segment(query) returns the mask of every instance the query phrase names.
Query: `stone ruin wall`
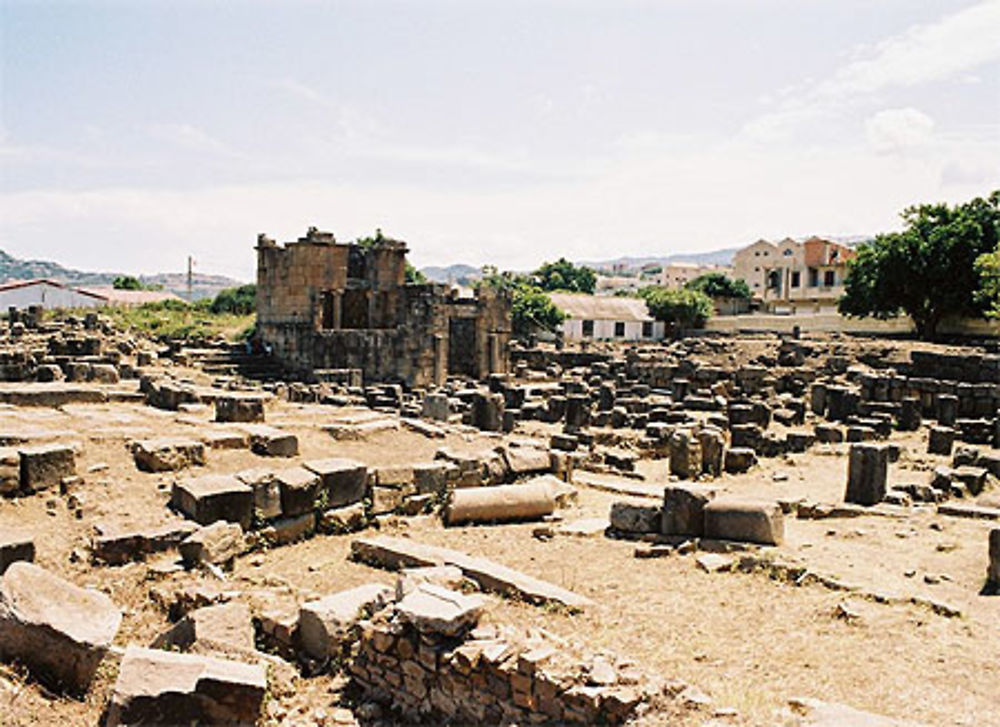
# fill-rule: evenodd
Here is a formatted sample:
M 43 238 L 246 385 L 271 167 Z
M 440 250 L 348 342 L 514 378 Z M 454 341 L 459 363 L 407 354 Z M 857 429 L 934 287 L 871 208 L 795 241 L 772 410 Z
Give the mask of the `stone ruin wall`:
M 422 630 L 409 624 L 368 622 L 362 630 L 357 653 L 348 669 L 354 685 L 367 699 L 378 702 L 405 718 L 406 723 L 605 725 L 623 724 L 648 706 L 661 687 L 630 663 L 608 654 L 597 654 L 573 648 L 564 641 L 544 632 L 529 634 L 494 626 L 479 627 L 463 638 L 453 638 Z

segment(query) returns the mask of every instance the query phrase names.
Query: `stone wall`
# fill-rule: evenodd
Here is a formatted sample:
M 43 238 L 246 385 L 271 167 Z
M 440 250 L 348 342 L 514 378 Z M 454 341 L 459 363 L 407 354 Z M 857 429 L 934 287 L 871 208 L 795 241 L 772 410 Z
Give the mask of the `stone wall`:
M 657 692 L 654 682 L 628 662 L 609 654 L 588 653 L 543 632 L 527 633 L 511 628 L 479 627 L 463 638 L 452 638 L 407 624 L 383 622 L 367 624 L 363 630 L 357 655 L 349 668 L 354 683 L 367 699 L 381 703 L 403 717 L 408 723 L 509 724 L 621 724 L 635 716 L 636 710 Z

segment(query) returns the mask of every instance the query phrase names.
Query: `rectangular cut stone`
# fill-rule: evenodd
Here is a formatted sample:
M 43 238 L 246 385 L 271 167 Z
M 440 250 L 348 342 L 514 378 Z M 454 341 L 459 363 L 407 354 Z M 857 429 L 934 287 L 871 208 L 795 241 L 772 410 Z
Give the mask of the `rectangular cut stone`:
M 367 584 L 302 604 L 299 616 L 299 635 L 303 649 L 314 659 L 324 659 L 341 653 L 350 630 L 363 616 L 366 609 L 379 608 L 392 600 L 394 593 L 392 588 L 379 584 Z
M 152 472 L 177 471 L 193 465 L 205 465 L 205 444 L 200 441 L 175 437 L 165 437 L 155 439 L 136 441 L 132 447 L 133 457 L 136 465 L 141 471 Z
M 362 463 L 353 460 L 340 458 L 332 458 L 320 460 L 311 460 L 303 463 L 304 467 L 320 477 L 320 490 L 326 493 L 327 508 L 336 508 L 362 501 L 368 493 L 368 483 L 369 479 L 367 467 Z
M 265 417 L 264 405 L 266 397 L 258 394 L 227 394 L 218 396 L 215 400 L 215 419 L 219 422 L 263 422 Z
M 85 692 L 112 642 L 121 622 L 122 614 L 106 595 L 95 590 L 81 588 L 31 563 L 15 562 L 9 566 L 0 581 L 0 655 L 5 659 L 16 659 L 27 666 L 35 677 L 57 688 L 74 693 Z
M 572 608 L 580 608 L 592 604 L 589 599 L 560 587 L 525 574 L 484 558 L 477 558 L 452 549 L 418 543 L 407 539 L 384 536 L 370 538 L 359 538 L 351 543 L 352 557 L 356 560 L 381 567 L 393 569 L 440 565 L 453 565 L 461 569 L 465 575 L 478 583 L 483 590 L 518 596 L 530 602 L 541 604 L 551 602 L 559 603 Z
M 255 468 L 238 472 L 235 477 L 253 489 L 253 503 L 255 520 L 266 521 L 281 517 L 282 513 L 281 502 L 281 491 L 274 470 L 266 468 Z
M 253 452 L 259 455 L 277 457 L 293 457 L 297 455 L 299 450 L 297 437 L 293 434 L 264 424 L 251 424 L 244 427 L 250 439 L 250 445 Z
M 198 524 L 207 525 L 219 520 L 237 523 L 245 530 L 249 529 L 253 511 L 253 490 L 232 476 L 222 475 L 207 475 L 201 477 L 185 480 L 174 484 L 171 499 L 172 505 Z
M 995 528 L 990 531 L 988 548 L 989 558 L 989 563 L 987 577 L 987 582 L 995 589 L 1000 590 L 1000 528 Z
M 315 510 L 320 481 L 319 477 L 313 472 L 303 467 L 293 467 L 275 472 L 275 479 L 279 487 L 282 513 L 287 517 L 295 517 Z
M 863 505 L 873 505 L 882 501 L 886 494 L 889 457 L 889 446 L 882 444 L 853 444 L 850 450 L 847 489 L 845 495 L 845 502 Z
M 694 486 L 672 486 L 665 487 L 660 531 L 662 534 L 700 536 L 704 531 L 704 507 L 716 494 L 716 490 L 708 487 Z
M 728 540 L 757 543 L 767 545 L 781 545 L 784 535 L 783 512 L 777 503 L 768 501 L 749 500 L 727 497 L 713 500 L 704 505 L 704 536 L 711 539 Z
M 248 725 L 257 723 L 267 691 L 267 674 L 265 666 L 204 656 L 128 646 L 122 659 L 108 711 L 107 727 L 123 727 L 127 725 L 188 724 Z
M 20 466 L 19 474 L 21 491 L 28 493 L 43 490 L 59 485 L 63 478 L 75 476 L 75 455 L 72 447 L 59 444 L 50 444 L 33 447 L 19 448 Z
M 34 560 L 35 552 L 35 547 L 31 537 L 28 533 L 7 529 L 0 529 L 0 576 L 4 573 L 11 564 L 18 561 L 25 561 L 30 562 Z

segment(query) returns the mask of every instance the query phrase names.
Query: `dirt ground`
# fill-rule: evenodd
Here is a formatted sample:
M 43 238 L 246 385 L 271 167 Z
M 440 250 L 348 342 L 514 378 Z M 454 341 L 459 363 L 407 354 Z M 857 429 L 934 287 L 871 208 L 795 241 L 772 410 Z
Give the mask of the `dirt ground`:
M 884 508 L 860 517 L 807 520 L 785 517 L 786 542 L 774 554 L 857 587 L 853 592 L 785 582 L 763 571 L 707 573 L 697 567 L 694 554 L 642 560 L 633 556 L 638 543 L 603 536 L 535 538 L 536 523 L 445 529 L 435 517 L 396 518 L 386 522 L 382 531 L 487 557 L 583 594 L 596 603 L 578 614 L 492 597 L 488 619 L 537 626 L 624 654 L 660 677 L 685 681 L 710 694 L 714 707 L 734 707 L 739 718 L 719 717 L 719 724 L 776 725 L 775 711 L 793 697 L 808 696 L 931 725 L 1000 725 L 1000 597 L 980 596 L 987 565 L 987 531 L 997 523 L 946 517 L 927 507 Z M 139 473 L 125 445 L 129 439 L 168 435 L 196 435 L 217 427 L 208 406 L 177 414 L 125 403 L 44 408 L 0 407 L 0 435 L 38 441 L 75 441 L 80 447 L 76 468 L 84 481 L 66 496 L 54 491 L 0 502 L 0 526 L 34 533 L 38 563 L 78 584 L 101 589 L 126 611 L 116 644 L 148 644 L 169 625 L 165 615 L 149 598 L 150 589 L 165 579 L 196 578 L 161 574 L 156 560 L 117 567 L 90 565 L 87 544 L 96 527 L 133 529 L 177 519 L 167 508 L 171 482 L 188 474 L 230 473 L 254 466 L 288 466 L 313 458 L 350 457 L 371 465 L 428 462 L 441 445 L 474 453 L 500 443 L 498 436 L 453 432 L 443 441 L 405 430 L 378 433 L 365 441 L 335 441 L 321 428 L 343 412 L 331 407 L 274 403 L 267 422 L 298 434 L 301 456 L 288 460 L 265 459 L 244 450 L 209 450 L 207 466 L 182 473 Z M 324 536 L 240 557 L 227 582 L 234 588 L 287 583 L 304 598 L 374 581 L 392 584 L 394 575 L 349 561 L 351 536 Z M 765 460 L 748 474 L 717 478 L 713 485 L 731 494 L 842 503 L 846 481 L 847 445 L 820 445 L 803 454 Z M 0 723 L 12 725 L 96 725 L 113 683 L 114 664 L 109 663 L 84 702 L 54 696 L 10 666 L 0 667 Z M 331 723 L 339 680 L 324 676 L 302 681 L 280 723 Z M 892 437 L 904 450 L 890 472 L 890 484 L 927 481 L 930 469 L 948 459 L 926 454 L 926 430 Z M 564 520 L 606 516 L 618 495 L 580 485 L 577 504 L 559 512 Z M 648 483 L 668 483 L 666 460 L 643 460 L 638 464 Z M 962 615 L 948 616 L 901 600 L 910 596 L 947 605 Z M 549 428 L 533 422 L 516 435 L 545 437 Z M 66 504 L 70 495 L 82 504 L 82 517 L 76 518 Z M 689 719 L 701 725 L 713 717 L 711 709 Z M 999 495 L 996 489 L 981 496 L 984 502 Z

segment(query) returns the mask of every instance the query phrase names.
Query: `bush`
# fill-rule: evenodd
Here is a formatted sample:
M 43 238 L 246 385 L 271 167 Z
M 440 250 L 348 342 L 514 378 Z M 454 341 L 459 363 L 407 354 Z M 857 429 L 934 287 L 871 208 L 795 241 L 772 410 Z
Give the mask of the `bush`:
M 255 311 L 256 284 L 247 284 L 238 287 L 223 290 L 211 302 L 209 309 L 213 314 L 230 313 L 238 315 L 246 315 Z
M 696 291 L 700 291 L 712 298 L 735 298 L 749 300 L 751 296 L 751 292 L 747 283 L 743 279 L 734 280 L 721 273 L 716 272 L 701 275 L 687 283 L 685 288 Z

